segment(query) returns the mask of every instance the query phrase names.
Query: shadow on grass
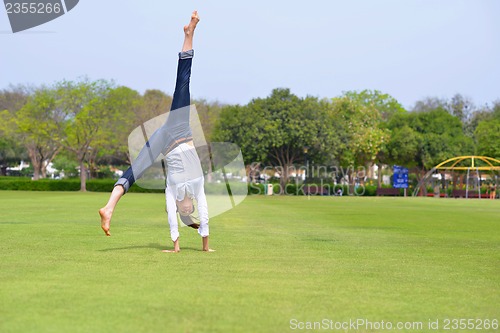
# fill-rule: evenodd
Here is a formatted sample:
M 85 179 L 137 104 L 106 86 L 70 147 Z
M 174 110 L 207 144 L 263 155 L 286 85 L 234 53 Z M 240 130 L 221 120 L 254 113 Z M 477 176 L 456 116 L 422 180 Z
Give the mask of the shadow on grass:
M 27 224 L 31 224 L 33 223 L 23 222 L 12 222 L 6 221 L 8 222 L 0 222 L 0 224 L 12 225 Z
M 99 252 L 120 251 L 138 249 L 149 249 L 162 250 L 169 249 L 172 247 L 165 246 L 158 243 L 150 243 L 147 245 L 137 245 L 124 247 L 112 248 L 98 250 Z M 189 247 L 181 247 L 181 252 L 186 250 L 190 251 L 194 251 L 201 252 L 203 251 L 199 248 Z

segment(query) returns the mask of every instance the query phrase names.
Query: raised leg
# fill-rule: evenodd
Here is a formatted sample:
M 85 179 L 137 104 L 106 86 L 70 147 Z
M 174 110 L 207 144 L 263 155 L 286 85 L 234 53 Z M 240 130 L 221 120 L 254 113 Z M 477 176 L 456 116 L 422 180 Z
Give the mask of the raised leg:
M 191 16 L 191 19 L 189 24 L 185 26 L 184 25 L 184 29 L 185 37 L 183 46 L 182 51 L 185 52 L 193 49 L 193 37 L 195 29 L 197 25 L 200 20 L 197 11 L 194 11 Z
M 125 192 L 124 188 L 118 185 L 114 187 L 107 204 L 103 208 L 99 209 L 99 214 L 101 218 L 101 227 L 106 235 L 106 236 L 110 236 L 110 226 L 112 215 L 116 206 L 118 202 Z

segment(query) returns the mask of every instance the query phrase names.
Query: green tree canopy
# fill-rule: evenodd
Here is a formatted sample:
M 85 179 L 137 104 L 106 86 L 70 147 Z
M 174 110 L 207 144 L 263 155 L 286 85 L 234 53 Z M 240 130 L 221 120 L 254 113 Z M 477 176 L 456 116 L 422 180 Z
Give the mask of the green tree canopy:
M 5 122 L 6 127 L 4 131 L 19 140 L 25 148 L 32 163 L 34 174 L 33 178 L 36 180 L 45 176 L 47 166 L 57 154 L 61 148 L 61 135 L 60 126 L 65 117 L 55 107 L 56 101 L 54 91 L 49 88 L 40 88 L 29 98 L 21 109 L 14 113 L 3 113 L 2 117 Z
M 480 122 L 475 131 L 475 138 L 477 142 L 476 150 L 479 155 L 482 155 L 496 158 L 500 158 L 500 117 L 498 118 L 494 118 L 490 121 L 484 121 Z
M 375 103 L 366 102 L 366 100 L 358 98 L 350 92 L 347 95 L 332 99 L 331 107 L 333 114 L 333 119 L 335 131 L 339 137 L 340 145 L 335 153 L 340 164 L 345 166 L 356 165 L 365 165 L 375 161 L 376 157 L 390 136 L 390 132 L 381 126 L 381 114 L 377 108 Z
M 353 91 L 346 92 L 342 95 L 360 103 L 365 106 L 373 108 L 377 110 L 382 120 L 386 121 L 396 114 L 407 112 L 402 106 L 395 98 L 388 94 L 381 92 L 377 90 L 363 90 L 359 92 Z
M 442 107 L 439 107 L 430 111 L 420 112 L 411 112 L 393 117 L 389 123 L 388 127 L 393 133 L 393 141 L 388 145 L 392 148 L 391 153 L 394 162 L 399 164 L 406 165 L 411 161 L 418 167 L 422 169 L 429 169 L 447 159 L 457 156 L 471 154 L 473 151 L 473 144 L 472 140 L 464 135 L 461 120 L 452 115 Z M 409 147 L 405 158 L 405 150 L 400 147 Z M 417 142 L 417 149 L 414 148 Z
M 64 136 L 61 142 L 66 149 L 75 155 L 80 166 L 81 188 L 82 192 L 86 190 L 87 169 L 86 164 L 94 156 L 95 152 L 112 142 L 115 132 L 111 126 L 118 124 L 122 121 L 127 123 L 127 118 L 130 114 L 121 108 L 123 102 L 113 98 L 113 88 L 112 83 L 103 80 L 93 81 L 84 80 L 84 81 L 75 82 L 65 81 L 58 83 L 56 87 L 58 96 L 57 107 L 61 109 L 65 116 Z M 125 91 L 118 90 L 118 92 L 124 93 Z
M 29 158 L 21 142 L 21 138 L 13 129 L 11 120 L 15 117 L 15 115 L 26 103 L 30 95 L 32 95 L 35 88 L 29 86 L 21 85 L 14 86 L 12 85 L 7 88 L 0 90 L 0 175 L 4 175 L 8 165 L 19 162 L 20 160 Z
M 280 179 L 283 189 L 289 177 L 289 172 L 295 163 L 304 161 L 304 147 L 310 147 L 312 153 L 324 145 L 324 137 L 327 133 L 324 120 L 326 109 L 326 103 L 320 102 L 317 98 L 309 97 L 302 99 L 291 93 L 289 89 L 274 89 L 269 97 L 262 99 L 255 99 L 245 106 L 230 106 L 223 108 L 213 136 L 213 141 L 227 141 L 235 143 L 242 149 L 246 164 L 257 162 L 269 163 L 276 167 L 281 176 Z

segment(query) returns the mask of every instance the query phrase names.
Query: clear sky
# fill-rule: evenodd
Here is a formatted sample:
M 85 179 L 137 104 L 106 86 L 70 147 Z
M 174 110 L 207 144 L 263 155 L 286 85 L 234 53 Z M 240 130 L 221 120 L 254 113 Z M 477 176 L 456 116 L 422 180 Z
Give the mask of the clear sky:
M 177 53 L 181 48 L 183 35 L 182 28 L 188 21 L 192 10 L 197 9 L 201 18 L 195 37 L 195 58 L 192 77 L 192 97 L 246 105 L 252 98 L 268 96 L 273 88 L 286 87 L 299 96 L 335 97 L 348 90 L 376 89 L 392 95 L 406 107 L 411 107 L 417 100 L 430 96 L 449 98 L 458 92 L 472 99 L 478 106 L 500 98 L 500 0 L 355 0 L 351 1 L 323 0 L 296 1 L 272 0 L 237 1 L 233 0 L 190 1 L 81 0 L 74 9 L 56 20 L 20 33 L 12 34 L 5 9 L 0 7 L 0 90 L 11 84 L 50 84 L 63 79 L 74 80 L 85 75 L 91 79 L 109 79 L 142 92 L 153 87 L 172 94 L 175 76 Z

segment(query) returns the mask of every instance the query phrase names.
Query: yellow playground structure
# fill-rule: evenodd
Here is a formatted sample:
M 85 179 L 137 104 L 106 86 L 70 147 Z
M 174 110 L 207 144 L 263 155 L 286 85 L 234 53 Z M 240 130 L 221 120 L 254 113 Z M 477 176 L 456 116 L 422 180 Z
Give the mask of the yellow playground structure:
M 494 158 L 483 156 L 459 156 L 447 160 L 437 165 L 427 172 L 419 182 L 413 193 L 413 196 L 421 195 L 438 197 L 489 198 L 494 199 L 497 195 L 497 189 L 500 179 L 500 160 Z

